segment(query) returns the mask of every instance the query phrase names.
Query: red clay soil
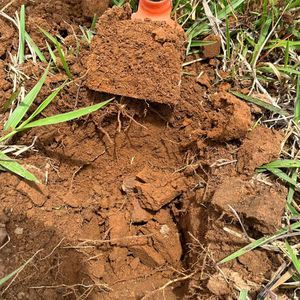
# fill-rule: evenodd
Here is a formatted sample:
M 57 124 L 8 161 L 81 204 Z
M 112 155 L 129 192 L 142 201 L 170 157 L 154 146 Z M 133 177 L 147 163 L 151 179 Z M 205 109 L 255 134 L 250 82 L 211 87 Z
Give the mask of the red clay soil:
M 179 26 L 174 28 L 164 22 L 138 21 L 134 21 L 130 20 L 132 12 L 129 5 L 126 5 L 126 10 L 121 10 L 116 7 L 110 10 L 101 17 L 98 23 L 97 32 L 92 43 L 92 48 L 87 63 L 88 68 L 87 85 L 90 89 L 102 92 L 158 102 L 173 105 L 177 103 L 180 97 L 180 85 L 185 39 L 183 31 Z
M 228 93 L 229 85 L 220 83 L 211 61 L 186 67 L 182 80 L 180 101 L 173 109 L 166 105 L 118 97 L 105 108 L 91 115 L 69 123 L 31 130 L 15 138 L 12 143 L 30 145 L 37 136 L 34 150 L 23 153 L 21 162 L 41 180 L 42 184 L 32 184 L 8 173 L 0 173 L 0 254 L 0 278 L 19 268 L 28 259 L 33 258 L 12 282 L 1 287 L 1 299 L 174 299 L 216 299 L 235 298 L 239 288 L 249 288 L 253 297 L 270 278 L 281 262 L 275 253 L 256 250 L 227 264 L 216 267 L 217 261 L 248 243 L 233 210 L 238 213 L 249 236 L 256 238 L 280 228 L 286 190 L 277 183 L 270 181 L 271 186 L 259 180 L 253 169 L 277 156 L 280 150 L 280 133 L 261 127 L 251 130 L 253 121 L 248 105 Z M 68 111 L 102 101 L 108 96 L 89 90 L 86 85 L 86 58 L 91 50 L 82 41 L 79 54 L 68 55 L 68 59 L 75 81 L 63 90 L 54 104 L 45 111 L 45 116 Z M 42 3 L 26 1 L 28 16 L 42 23 L 48 23 L 52 33 L 65 32 L 68 46 L 77 49 L 70 26 L 79 34 L 78 26 L 89 20 L 82 17 L 81 1 L 61 1 Z M 7 49 L 1 57 L 0 71 L 1 105 L 7 100 L 12 90 L 9 51 L 17 53 L 17 32 L 5 21 L 0 18 L 14 35 L 6 44 Z M 50 75 L 37 102 L 42 100 L 66 78 L 62 70 Z M 46 65 L 28 63 L 23 66 L 23 72 L 38 80 Z M 44 41 L 31 25 L 27 30 L 41 45 Z M 7 10 L 11 15 L 21 2 L 17 2 Z M 35 80 L 27 80 L 27 91 L 35 84 Z

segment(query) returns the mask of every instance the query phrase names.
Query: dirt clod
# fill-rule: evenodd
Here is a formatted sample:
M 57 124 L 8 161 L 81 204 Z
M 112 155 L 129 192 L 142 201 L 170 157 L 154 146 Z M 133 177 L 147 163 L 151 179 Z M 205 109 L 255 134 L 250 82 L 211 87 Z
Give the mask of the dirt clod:
M 125 13 L 122 8 L 114 8 L 103 15 L 98 22 L 97 33 L 92 42 L 92 51 L 87 61 L 88 71 L 87 85 L 90 89 L 111 94 L 122 95 L 134 98 L 169 104 L 176 104 L 180 97 L 180 81 L 185 38 L 182 31 L 176 28 L 175 29 L 164 23 L 160 22 L 152 22 L 132 21 L 128 18 L 124 17 Z M 105 22 L 110 15 L 116 15 L 115 19 L 110 18 L 110 23 Z
M 251 115 L 249 106 L 244 102 L 238 99 L 234 96 L 226 92 L 219 92 L 212 95 L 212 105 L 216 111 L 210 112 L 211 121 L 214 126 L 212 130 L 207 134 L 209 138 L 222 141 L 226 141 L 243 138 L 249 130 L 251 123 Z
M 220 54 L 221 46 L 221 39 L 219 36 L 212 34 L 203 39 L 205 40 L 203 41 L 212 42 L 212 44 L 206 45 L 203 48 L 203 54 L 205 58 L 213 58 L 219 55 Z
M 47 198 L 49 194 L 48 190 L 46 186 L 41 184 L 38 185 L 21 181 L 16 188 L 16 190 L 25 195 L 33 202 L 33 204 L 40 207 L 44 205 L 47 200 Z
M 157 251 L 153 249 L 153 247 L 146 245 L 142 246 L 134 246 L 129 248 L 130 250 L 133 254 L 133 256 L 139 258 L 140 261 L 144 264 L 150 267 L 156 268 L 157 266 L 161 266 L 165 264 L 165 261 L 163 257 Z
M 253 174 L 256 168 L 262 165 L 278 158 L 281 148 L 282 137 L 281 133 L 264 127 L 258 127 L 248 133 L 240 148 L 238 152 L 237 158 L 238 158 L 237 168 L 240 173 Z
M 148 168 L 146 168 L 138 174 L 137 173 L 137 178 L 144 182 L 142 182 L 137 185 L 137 189 L 139 194 L 139 200 L 142 207 L 153 211 L 157 211 L 180 195 L 186 188 L 185 183 L 183 179 L 180 174 L 165 173 L 154 171 Z
M 281 220 L 284 210 L 286 193 L 284 190 L 273 187 L 257 182 L 252 182 L 244 181 L 237 177 L 227 178 L 220 184 L 213 197 L 212 203 L 222 212 L 234 217 L 232 209 L 234 209 L 239 215 L 243 217 L 246 224 L 265 234 L 270 234 L 280 228 Z
M 216 273 L 218 274 L 214 274 L 209 280 L 207 284 L 207 287 L 214 295 L 222 297 L 221 296 L 229 295 L 231 292 L 229 285 L 222 274 Z

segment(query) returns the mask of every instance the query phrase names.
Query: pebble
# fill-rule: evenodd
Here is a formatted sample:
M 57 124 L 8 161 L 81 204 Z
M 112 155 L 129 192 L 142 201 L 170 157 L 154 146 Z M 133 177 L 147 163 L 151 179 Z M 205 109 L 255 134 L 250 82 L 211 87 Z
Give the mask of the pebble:
M 24 229 L 20 227 L 17 227 L 14 232 L 16 235 L 22 235 L 24 231 Z

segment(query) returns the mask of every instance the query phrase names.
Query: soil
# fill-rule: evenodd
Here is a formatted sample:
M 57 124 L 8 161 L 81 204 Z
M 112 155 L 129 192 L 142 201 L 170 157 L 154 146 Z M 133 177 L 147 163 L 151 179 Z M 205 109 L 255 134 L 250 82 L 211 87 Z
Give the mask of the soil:
M 82 0 L 82 10 L 84 15 L 88 17 L 94 17 L 94 15 L 100 16 L 106 11 L 109 6 L 111 2 L 110 0 L 100 0 L 102 1 L 94 0 Z
M 219 54 L 220 56 L 221 46 L 221 39 L 219 36 L 212 34 L 203 39 L 207 42 L 212 42 L 209 44 L 204 46 L 203 49 L 203 56 L 206 58 L 213 58 L 218 56 Z
M 238 214 L 248 235 L 256 239 L 279 228 L 287 190 L 270 178 L 268 184 L 260 180 L 254 168 L 277 157 L 280 147 L 281 133 L 261 127 L 253 129 L 254 119 L 247 104 L 229 93 L 230 85 L 220 82 L 214 67 L 217 61 L 204 61 L 186 67 L 181 80 L 180 101 L 175 101 L 179 86 L 166 96 L 162 88 L 153 93 L 153 102 L 117 96 L 107 107 L 91 115 L 72 122 L 28 131 L 15 137 L 11 143 L 29 145 L 37 137 L 33 150 L 22 153 L 21 162 L 41 180 L 40 184 L 28 183 L 9 173 L 0 173 L 0 253 L 0 278 L 22 266 L 27 260 L 32 259 L 13 281 L 1 287 L 1 299 L 169 299 L 212 299 L 235 298 L 239 288 L 248 288 L 253 298 L 281 263 L 277 254 L 260 249 L 251 252 L 229 263 L 217 267 L 216 262 L 248 243 L 236 214 Z M 44 115 L 49 116 L 100 102 L 111 96 L 90 90 L 92 67 L 97 66 L 92 75 L 101 67 L 99 58 L 92 66 L 92 58 L 100 39 L 111 39 L 117 22 L 124 39 L 120 39 L 121 48 L 112 48 L 111 55 L 100 58 L 107 65 L 104 73 L 98 73 L 97 83 L 105 82 L 110 93 L 118 94 L 116 84 L 109 85 L 119 64 L 128 61 L 118 58 L 119 52 L 126 49 L 124 40 L 138 32 L 144 32 L 145 42 L 149 46 L 155 24 L 128 22 L 128 9 L 118 11 L 126 20 L 115 22 L 115 9 L 106 14 L 98 25 L 98 32 L 91 50 L 84 41 L 80 41 L 80 52 L 71 51 L 67 58 L 75 80 L 62 91 L 54 104 L 48 107 Z M 78 46 L 72 29 L 80 35 L 79 25 L 90 24 L 91 19 L 83 17 L 81 1 L 58 1 L 43 3 L 28 1 L 15 1 L 6 11 L 12 15 L 21 3 L 25 3 L 28 17 L 48 26 L 51 33 L 65 33 L 67 45 L 73 50 Z M 0 62 L 1 107 L 12 92 L 12 84 L 9 52 L 16 53 L 18 46 L 18 35 L 11 25 L 1 18 L 11 36 L 5 43 L 6 47 Z M 148 97 L 154 81 L 168 71 L 178 79 L 177 66 L 181 59 L 181 46 L 177 48 L 179 36 L 173 35 L 164 47 L 175 49 L 174 64 L 170 70 L 160 63 L 156 78 L 151 78 L 144 95 Z M 67 78 L 62 69 L 50 74 L 38 98 L 37 104 Z M 26 91 L 34 85 L 43 72 L 45 64 L 27 62 L 22 67 L 23 72 L 34 79 L 26 81 Z M 27 30 L 39 45 L 45 43 L 32 21 Z M 125 86 L 130 93 L 145 85 L 141 82 Z M 172 106 L 163 104 L 162 97 L 172 101 Z M 162 45 L 158 41 L 154 49 L 162 52 Z M 132 62 L 135 52 L 131 50 L 129 54 Z M 167 77 L 161 82 L 168 86 Z M 9 2 L 1 0 L 1 7 Z
M 87 62 L 88 70 L 87 85 L 90 89 L 102 92 L 173 105 L 177 103 L 180 97 L 180 84 L 184 50 L 185 36 L 182 29 L 178 26 L 173 28 L 164 22 L 158 22 L 131 20 L 131 10 L 129 5 L 125 5 L 125 11 L 115 7 L 103 15 L 99 20 L 97 28 L 97 33 L 92 42 L 92 49 Z

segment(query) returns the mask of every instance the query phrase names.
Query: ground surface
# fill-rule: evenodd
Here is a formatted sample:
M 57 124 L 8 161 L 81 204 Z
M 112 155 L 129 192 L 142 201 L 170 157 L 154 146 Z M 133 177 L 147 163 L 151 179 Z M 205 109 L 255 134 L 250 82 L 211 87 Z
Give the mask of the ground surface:
M 229 93 L 230 85 L 221 83 L 215 71 L 216 58 L 185 66 L 181 84 L 181 95 L 178 104 L 173 107 L 167 105 L 124 98 L 118 98 L 102 110 L 76 121 L 60 125 L 32 130 L 18 136 L 14 143 L 30 145 L 36 136 L 35 151 L 25 152 L 22 162 L 43 181 L 41 185 L 30 184 L 9 173 L 0 173 L 0 207 L 3 212 L 0 222 L 6 229 L 11 241 L 0 249 L 0 278 L 17 268 L 34 255 L 33 259 L 11 284 L 3 286 L 1 299 L 164 299 L 222 299 L 227 296 L 236 298 L 239 289 L 247 287 L 254 296 L 281 263 L 280 256 L 264 250 L 256 250 L 217 268 L 216 262 L 248 243 L 234 212 L 239 215 L 248 234 L 256 238 L 280 228 L 287 191 L 277 182 L 267 186 L 255 173 L 255 168 L 279 157 L 282 133 L 259 126 L 253 129 L 255 110 Z M 81 2 L 56 0 L 43 3 L 26 1 L 29 34 L 42 46 L 45 40 L 36 28 L 37 24 L 54 33 L 62 33 L 71 47 L 77 48 L 73 32 L 78 32 L 78 25 L 89 24 L 90 19 L 83 17 Z M 75 80 L 64 89 L 54 104 L 45 111 L 46 116 L 103 101 L 107 96 L 93 92 L 86 87 L 86 60 L 90 52 L 89 47 L 81 42 L 81 52 L 69 55 L 68 60 Z M 7 66 L 10 61 L 9 52 L 14 53 L 18 46 L 17 32 L 6 19 L 0 18 L 0 56 L 0 101 L 4 103 L 11 93 L 12 85 Z M 43 99 L 51 90 L 65 79 L 64 71 L 50 75 L 39 99 Z M 24 73 L 38 79 L 43 72 L 44 65 L 27 62 L 23 67 Z M 6 11 L 11 15 L 20 8 L 21 1 L 15 1 Z M 35 82 L 26 81 L 28 90 Z M 220 275 L 219 268 L 229 281 Z M 1 0 L 1 7 L 8 2 Z

